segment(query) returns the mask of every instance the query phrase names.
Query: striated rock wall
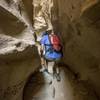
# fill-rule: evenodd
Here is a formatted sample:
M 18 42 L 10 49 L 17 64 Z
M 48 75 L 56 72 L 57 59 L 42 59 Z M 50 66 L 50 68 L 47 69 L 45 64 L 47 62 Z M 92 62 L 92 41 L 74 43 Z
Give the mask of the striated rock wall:
M 100 18 L 99 12 L 100 8 L 100 2 L 97 0 L 75 0 L 65 0 L 67 1 L 62 0 L 56 1 L 58 0 L 54 0 L 55 4 L 54 7 L 58 7 L 55 10 L 55 12 L 58 11 L 57 14 L 58 18 L 56 22 L 53 24 L 57 31 L 60 31 L 61 32 L 62 40 L 64 46 L 63 50 L 64 52 L 64 56 L 63 60 L 65 64 L 69 65 L 71 70 L 74 72 L 79 74 L 79 78 L 82 80 L 86 80 L 90 82 L 93 87 L 94 90 L 99 97 L 100 97 L 100 82 L 99 78 L 100 74 L 100 52 L 99 54 L 100 45 L 99 47 L 100 41 L 99 37 L 100 28 L 99 30 L 100 24 L 99 20 Z M 60 29 L 58 30 L 57 29 L 57 28 Z M 57 26 L 56 24 L 57 21 Z
M 33 28 L 32 30 L 33 11 L 32 0 L 22 0 L 24 1 L 18 0 L 0 0 L 0 100 L 22 100 L 23 98 L 23 90 L 29 76 L 40 66 L 38 52 L 37 54 L 37 49 L 34 45 Z
M 35 30 L 39 31 L 40 29 L 40 32 L 46 30 L 48 28 L 52 28 L 51 19 L 51 9 L 53 5 L 53 1 L 51 0 L 33 0 L 34 10 L 34 17 L 33 18 L 34 22 L 34 26 Z

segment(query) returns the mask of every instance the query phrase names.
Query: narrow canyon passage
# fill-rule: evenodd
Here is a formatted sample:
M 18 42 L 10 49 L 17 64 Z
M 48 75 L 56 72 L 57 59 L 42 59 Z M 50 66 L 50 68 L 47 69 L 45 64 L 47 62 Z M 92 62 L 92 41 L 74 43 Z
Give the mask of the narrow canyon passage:
M 0 0 L 0 100 L 58 100 L 100 100 L 100 12 L 100 0 Z M 63 49 L 63 57 L 61 61 L 62 65 L 58 67 L 60 67 L 61 71 L 60 75 L 62 80 L 59 82 L 48 73 L 41 73 L 36 69 L 40 68 L 41 63 L 37 45 L 41 38 L 42 33 L 51 28 L 59 35 Z M 35 34 L 37 37 L 37 43 L 35 40 Z M 52 80 L 52 84 L 49 84 L 50 80 Z
M 25 85 L 24 94 L 24 100 L 98 100 L 95 94 L 92 89 L 93 88 L 89 88 L 87 84 L 89 82 L 81 81 L 80 79 L 80 81 L 76 79 L 74 75 L 69 71 L 68 70 L 67 68 L 63 67 L 61 67 L 61 73 L 60 71 L 61 80 L 62 81 L 58 82 L 55 77 L 53 79 L 51 75 L 46 72 L 42 73 L 38 72 L 34 73 L 30 78 L 26 86 Z M 52 82 L 50 85 L 50 80 L 52 80 Z

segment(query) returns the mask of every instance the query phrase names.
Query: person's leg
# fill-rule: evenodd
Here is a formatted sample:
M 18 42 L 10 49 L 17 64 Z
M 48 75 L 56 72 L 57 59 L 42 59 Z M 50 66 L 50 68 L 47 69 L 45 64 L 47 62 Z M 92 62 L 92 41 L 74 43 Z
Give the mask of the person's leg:
M 54 69 L 55 62 L 54 61 L 50 61 L 50 63 L 48 60 L 48 72 L 51 74 L 55 73 L 54 72 L 53 68 Z
M 60 72 L 59 66 L 59 62 L 60 60 L 59 59 L 55 61 L 55 69 L 57 74 L 61 73 Z
M 55 62 L 55 70 L 56 70 L 55 74 L 57 81 L 60 81 L 61 80 L 60 73 L 60 69 L 58 64 L 59 62 L 59 60 L 58 60 L 56 61 Z
M 41 65 L 44 66 L 45 66 L 45 60 L 42 56 L 41 58 Z
M 47 71 L 48 68 L 47 65 L 46 61 L 44 57 L 41 57 L 41 63 L 42 69 L 41 67 L 40 72 Z
M 46 70 L 46 63 L 44 62 L 46 62 L 43 56 L 43 52 L 42 54 L 43 51 L 41 49 L 41 45 L 38 44 L 37 46 L 39 55 L 40 57 L 41 63 L 41 67 L 43 68 L 40 68 L 40 72 L 42 72 Z
M 60 70 L 57 65 L 56 69 L 56 73 L 59 74 L 60 72 Z
M 47 62 L 47 61 L 44 57 L 44 60 L 45 68 L 48 69 Z

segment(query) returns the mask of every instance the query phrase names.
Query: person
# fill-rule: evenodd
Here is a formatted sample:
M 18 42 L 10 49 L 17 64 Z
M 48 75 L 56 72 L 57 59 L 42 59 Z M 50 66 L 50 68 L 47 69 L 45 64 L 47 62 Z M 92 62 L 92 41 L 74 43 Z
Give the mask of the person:
M 35 45 L 37 46 L 39 57 L 40 55 L 41 65 L 43 67 L 40 68 L 40 72 L 42 72 L 46 69 L 45 66 L 45 59 L 41 56 L 43 56 L 42 52 L 43 54 L 43 50 L 42 50 L 40 41 L 44 34 L 45 36 L 46 32 L 42 32 L 40 33 L 39 31 L 35 31 L 33 35 L 34 37 Z
M 41 43 L 42 38 L 47 35 L 48 35 L 47 31 L 46 31 L 42 33 L 42 36 L 40 42 L 40 55 L 41 63 L 42 69 L 41 67 L 40 72 L 47 71 L 47 63 L 45 58 L 44 57 L 45 52 L 45 48 Z
M 58 51 L 56 50 L 55 49 L 53 46 L 57 47 L 56 43 L 55 46 L 52 42 L 53 36 L 56 36 L 53 30 L 48 30 L 47 34 L 43 35 L 43 36 L 40 42 L 41 44 L 41 48 L 42 58 L 43 62 L 46 62 L 44 63 L 45 67 L 43 71 L 44 71 L 46 68 L 48 72 L 53 75 L 55 74 L 54 71 L 54 67 L 56 63 L 56 69 L 55 67 L 57 79 L 59 82 L 60 80 L 59 72 L 60 73 L 58 66 L 58 63 L 62 56 L 61 45 L 61 43 L 59 47 L 60 47 L 60 51 L 59 49 Z M 43 60 L 44 58 L 45 60 L 46 61 Z M 60 43 L 60 41 L 58 42 Z

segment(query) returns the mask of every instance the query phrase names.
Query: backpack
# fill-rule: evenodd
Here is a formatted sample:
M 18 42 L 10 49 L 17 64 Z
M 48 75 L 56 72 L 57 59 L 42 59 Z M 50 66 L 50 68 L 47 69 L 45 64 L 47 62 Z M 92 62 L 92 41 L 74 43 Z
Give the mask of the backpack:
M 52 49 L 58 52 L 60 52 L 62 48 L 61 45 L 59 37 L 55 34 L 51 34 L 49 37 L 50 42 L 52 46 Z

